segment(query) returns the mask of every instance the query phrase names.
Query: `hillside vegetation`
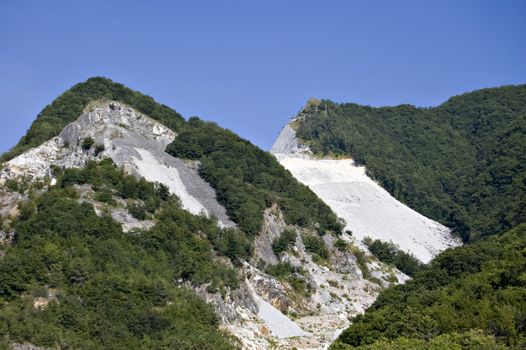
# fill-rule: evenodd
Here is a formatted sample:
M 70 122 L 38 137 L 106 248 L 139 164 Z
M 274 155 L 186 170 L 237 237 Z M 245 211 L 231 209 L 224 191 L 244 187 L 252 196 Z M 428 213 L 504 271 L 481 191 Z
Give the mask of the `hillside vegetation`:
M 74 349 L 235 349 L 229 337 L 218 330 L 218 320 L 211 307 L 185 286 L 206 284 L 209 292 L 221 292 L 238 286 L 239 278 L 235 270 L 218 260 L 217 255 L 231 257 L 232 262 L 250 254 L 249 242 L 238 231 L 218 229 L 217 222 L 204 217 L 192 215 L 181 208 L 177 199 L 169 194 L 166 188 L 126 175 L 107 159 L 100 163 L 90 162 L 84 169 L 70 169 L 57 173 L 58 185 L 37 196 L 34 191 L 32 197 L 20 207 L 20 217 L 11 225 L 16 233 L 14 244 L 7 246 L 0 264 L 0 349 L 14 342 L 27 342 L 51 348 Z M 130 201 L 143 208 L 158 222 L 149 231 L 137 230 L 124 234 L 120 225 L 113 220 L 108 212 L 98 216 L 89 202 L 80 201 L 76 185 L 90 186 L 95 192 L 94 199 L 115 205 L 116 199 Z M 33 307 L 34 298 L 47 298 L 47 306 Z
M 521 85 L 481 90 L 454 97 L 438 107 L 430 108 L 418 108 L 408 105 L 376 108 L 347 103 L 337 104 L 326 100 L 308 105 L 306 112 L 307 117 L 299 123 L 297 135 L 308 144 L 315 153 L 350 156 L 359 164 L 364 164 L 372 177 L 377 180 L 395 197 L 421 213 L 453 228 L 466 241 L 475 240 L 482 236 L 503 232 L 526 220 L 526 85 Z
M 521 349 L 526 346 L 526 224 L 522 224 L 500 236 L 492 236 L 475 243 L 444 252 L 417 273 L 412 280 L 402 285 L 383 291 L 370 309 L 366 313 L 355 318 L 351 326 L 341 334 L 337 342 L 332 345 L 332 349 L 434 349 L 491 349 L 504 348 Z

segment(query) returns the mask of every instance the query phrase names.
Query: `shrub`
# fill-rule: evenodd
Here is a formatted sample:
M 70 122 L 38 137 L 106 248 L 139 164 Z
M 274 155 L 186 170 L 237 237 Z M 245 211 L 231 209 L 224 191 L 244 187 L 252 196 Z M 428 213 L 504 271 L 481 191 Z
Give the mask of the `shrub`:
M 139 220 L 145 220 L 148 218 L 148 214 L 144 206 L 145 205 L 135 204 L 128 204 L 127 207 L 128 212 L 135 218 Z
M 101 191 L 96 193 L 95 196 L 95 200 L 105 203 L 115 203 L 112 192 L 108 189 L 105 189 Z
M 362 273 L 363 277 L 363 278 L 368 279 L 371 277 L 370 271 L 367 264 L 368 263 L 368 259 L 365 253 L 357 247 L 353 246 L 351 246 L 351 250 L 356 259 L 358 265 Z
M 339 251 L 343 252 L 347 250 L 349 245 L 346 241 L 340 238 L 339 238 L 335 241 L 334 245 Z
M 330 254 L 327 248 L 323 239 L 317 236 L 309 234 L 305 234 L 301 236 L 306 250 L 311 253 L 314 254 L 323 259 L 328 259 Z
M 94 139 L 88 136 L 83 141 L 81 146 L 83 150 L 88 151 L 86 150 L 90 150 L 94 143 L 95 142 Z
M 388 264 L 392 264 L 401 271 L 409 276 L 413 276 L 422 268 L 422 264 L 413 256 L 400 250 L 397 246 L 392 243 L 383 242 L 379 240 L 374 240 L 367 238 L 363 241 L 368 247 L 371 253 L 381 261 Z
M 302 295 L 307 296 L 312 292 L 312 288 L 305 280 L 303 276 L 306 272 L 300 267 L 296 267 L 292 265 L 288 262 L 281 262 L 274 265 L 267 266 L 265 270 L 266 273 L 271 275 L 282 281 L 287 281 L 294 290 Z
M 273 265 L 269 265 L 265 270 L 266 273 L 275 277 L 279 279 L 285 279 L 289 277 L 290 275 L 299 271 L 299 269 L 295 267 L 288 262 L 282 262 L 284 263 L 280 263 Z
M 104 145 L 100 144 L 96 144 L 95 147 L 94 152 L 95 156 L 97 156 L 102 152 L 106 149 L 105 148 Z
M 284 251 L 286 251 L 296 240 L 296 232 L 293 230 L 284 230 L 281 234 L 279 238 L 275 239 L 272 243 L 272 248 L 274 252 L 274 253 L 278 255 Z

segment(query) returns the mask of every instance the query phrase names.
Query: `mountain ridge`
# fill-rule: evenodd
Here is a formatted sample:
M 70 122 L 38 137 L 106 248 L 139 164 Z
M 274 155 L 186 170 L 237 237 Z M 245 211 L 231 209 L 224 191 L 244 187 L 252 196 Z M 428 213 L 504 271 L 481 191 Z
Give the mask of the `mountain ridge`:
M 453 228 L 465 241 L 506 229 L 526 219 L 526 212 L 520 205 L 520 197 L 526 190 L 520 183 L 525 176 L 523 150 L 520 139 L 524 136 L 526 108 L 526 85 L 483 89 L 453 97 L 437 107 L 419 108 L 408 105 L 392 107 L 371 107 L 354 104 L 337 104 L 327 100 L 321 101 L 319 106 L 306 106 L 310 116 L 297 125 L 298 137 L 311 147 L 315 154 L 329 154 L 350 156 L 359 164 L 365 164 L 371 177 L 377 180 L 396 198 L 422 213 Z M 498 201 L 503 206 L 493 208 L 492 200 Z M 517 185 L 512 185 L 513 179 L 510 174 L 518 176 Z M 515 186 L 519 192 L 511 190 Z

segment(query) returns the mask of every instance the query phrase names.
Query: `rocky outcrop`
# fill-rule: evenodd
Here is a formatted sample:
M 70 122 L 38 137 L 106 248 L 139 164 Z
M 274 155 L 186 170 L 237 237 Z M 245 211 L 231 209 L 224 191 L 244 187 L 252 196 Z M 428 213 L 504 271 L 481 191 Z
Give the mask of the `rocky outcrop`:
M 372 259 L 368 267 L 378 278 L 377 284 L 365 279 L 351 250 L 340 249 L 335 246 L 337 238 L 329 233 L 323 236 L 326 245 L 330 252 L 330 258 L 325 261 L 318 261 L 306 250 L 302 240 L 302 234 L 316 234 L 313 232 L 286 224 L 278 207 L 274 206 L 265 211 L 262 229 L 255 242 L 255 253 L 251 263 L 245 263 L 243 269 L 247 288 L 243 290 L 250 294 L 257 304 L 258 312 L 237 307 L 237 317 L 240 322 L 226 323 L 227 329 L 239 338 L 246 349 L 266 349 L 273 345 L 285 349 L 325 349 L 338 334 L 348 326 L 349 318 L 362 312 L 372 303 L 383 286 L 406 280 L 407 276 Z M 293 274 L 292 278 L 304 281 L 305 290 L 297 290 L 286 280 L 279 280 L 263 271 L 264 266 L 274 265 L 281 262 L 287 262 L 303 271 Z M 296 232 L 296 242 L 285 252 L 277 256 L 272 250 L 272 242 L 286 229 Z M 353 240 L 347 233 L 341 237 L 351 246 Z
M 261 262 L 272 265 L 278 263 L 278 259 L 272 249 L 272 242 L 279 237 L 286 225 L 282 214 L 274 204 L 273 208 L 267 209 L 264 213 L 264 222 L 259 235 L 255 238 L 254 245 L 255 247 L 254 258 L 252 262 L 255 266 Z
M 174 132 L 160 123 L 124 104 L 112 101 L 94 101 L 87 106 L 83 114 L 74 122 L 67 125 L 60 134 L 38 147 L 32 149 L 9 161 L 0 173 L 0 183 L 17 176 L 26 176 L 32 178 L 52 177 L 51 166 L 58 166 L 62 168 L 81 167 L 89 160 L 108 157 L 128 172 L 154 182 L 159 182 L 164 184 L 181 199 L 183 207 L 195 214 L 205 213 L 216 217 L 222 226 L 234 226 L 233 222 L 229 219 L 224 208 L 217 202 L 214 189 L 198 175 L 196 168 L 164 152 L 165 148 L 176 136 Z M 90 147 L 86 144 L 86 140 L 94 141 Z
M 254 317 L 259 311 L 259 304 L 256 296 L 251 289 L 249 284 L 244 280 L 239 287 L 233 290 L 229 289 L 222 293 L 212 293 L 208 292 L 206 286 L 201 286 L 193 288 L 199 296 L 207 302 L 214 306 L 216 313 L 224 325 L 241 325 L 244 319 L 249 319 Z
M 29 343 L 26 343 L 22 344 L 10 344 L 12 345 L 8 348 L 11 350 L 48 350 L 48 348 L 40 347 L 34 345 Z

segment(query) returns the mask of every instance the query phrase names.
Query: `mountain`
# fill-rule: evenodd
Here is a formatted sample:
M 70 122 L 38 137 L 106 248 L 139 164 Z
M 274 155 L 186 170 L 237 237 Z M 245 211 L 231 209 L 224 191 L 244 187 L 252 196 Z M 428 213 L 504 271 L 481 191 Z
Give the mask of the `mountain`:
M 341 334 L 330 349 L 523 349 L 526 345 L 524 328 L 526 291 L 525 221 L 526 108 L 526 85 L 481 90 L 455 97 L 438 107 L 420 108 L 406 105 L 378 108 L 313 99 L 282 131 L 271 151 L 291 173 L 315 192 L 339 215 L 347 219 L 347 228 L 353 228 L 359 240 L 369 233 L 363 243 L 384 262 L 399 263 L 397 248 L 423 258 L 420 248 L 438 247 L 445 242 L 436 239 L 442 232 L 427 224 L 408 232 L 392 229 L 405 215 L 409 218 L 412 211 L 407 207 L 393 218 L 388 207 L 403 208 L 394 198 L 406 203 L 412 208 L 453 228 L 453 232 L 468 244 L 438 254 L 428 265 L 420 266 L 412 275 L 413 279 L 402 285 L 384 290 L 365 313 L 354 318 L 350 327 Z M 418 216 L 413 216 L 412 223 L 416 225 Z M 391 196 L 389 201 L 376 199 Z M 359 211 L 366 207 L 367 216 Z
M 311 100 L 282 131 L 269 154 L 221 126 L 193 117 L 187 120 L 171 108 L 111 80 L 99 77 L 77 84 L 43 109 L 20 142 L 2 156 L 0 177 L 0 347 L 8 349 L 238 349 L 327 349 L 380 349 L 524 348 L 525 255 L 524 226 L 519 225 L 524 213 L 524 86 L 488 89 L 456 97 L 439 107 L 425 109 L 408 106 L 378 108 Z
M 308 186 L 340 216 L 345 219 L 346 224 L 345 228 L 359 244 L 366 238 L 395 243 L 403 251 L 426 263 L 442 250 L 461 244 L 450 233 L 448 228 L 427 218 L 398 201 L 377 183 L 367 175 L 365 167 L 359 166 L 351 159 L 339 159 L 335 157 L 323 157 L 313 154 L 308 145 L 297 138 L 294 129 L 311 118 L 318 117 L 310 115 L 311 104 L 308 104 L 292 121 L 283 128 L 271 150 L 283 166 L 291 172 L 299 181 Z
M 342 229 L 344 223 L 316 194 L 296 180 L 275 158 L 228 130 L 196 118 L 185 119 L 169 107 L 158 104 L 153 99 L 104 78 L 92 78 L 73 87 L 44 108 L 21 141 L 1 158 L 4 162 L 0 170 L 0 254 L 0 344 L 6 348 L 62 348 L 119 349 L 129 348 L 228 349 L 232 348 L 265 349 L 275 345 L 287 348 L 323 349 L 349 324 L 348 318 L 363 312 L 374 300 L 381 289 L 408 280 L 405 274 L 373 257 Z
M 428 108 L 418 108 L 408 105 L 377 108 L 347 103 L 339 104 L 326 100 L 309 104 L 304 114 L 310 116 L 302 119 L 296 130 L 298 137 L 306 143 L 315 154 L 352 157 L 356 164 L 365 165 L 370 176 L 377 181 L 393 196 L 419 212 L 452 228 L 465 242 L 475 240 L 483 236 L 503 232 L 526 220 L 526 157 L 525 146 L 526 114 L 526 84 L 481 90 L 454 97 L 438 107 Z

